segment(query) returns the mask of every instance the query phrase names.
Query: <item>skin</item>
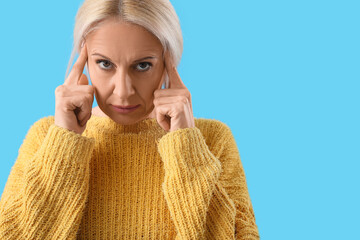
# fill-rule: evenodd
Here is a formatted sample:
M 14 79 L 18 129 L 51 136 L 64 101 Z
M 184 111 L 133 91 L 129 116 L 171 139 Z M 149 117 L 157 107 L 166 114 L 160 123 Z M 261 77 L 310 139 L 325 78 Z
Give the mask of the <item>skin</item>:
M 118 123 L 126 125 L 135 123 L 148 118 L 156 118 L 160 126 L 167 131 L 174 131 L 180 128 L 195 127 L 191 103 L 191 96 L 181 79 L 171 59 L 169 52 L 164 52 L 161 42 L 151 33 L 141 26 L 110 18 L 102 23 L 101 27 L 87 35 L 85 39 L 86 50 L 82 50 L 82 54 L 87 55 L 82 58 L 87 61 L 89 72 L 98 106 L 92 109 L 92 114 L 104 117 L 109 117 Z M 119 113 L 114 110 L 111 105 L 137 105 L 141 106 L 131 113 Z M 161 89 L 166 71 L 169 75 L 170 85 L 169 89 Z M 86 76 L 82 75 L 78 84 L 87 84 Z

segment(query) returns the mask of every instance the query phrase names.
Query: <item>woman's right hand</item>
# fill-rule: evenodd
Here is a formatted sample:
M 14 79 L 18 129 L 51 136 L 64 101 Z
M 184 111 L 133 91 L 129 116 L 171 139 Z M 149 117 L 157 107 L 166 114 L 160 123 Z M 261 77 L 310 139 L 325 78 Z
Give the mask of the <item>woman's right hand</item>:
M 71 71 L 63 85 L 58 86 L 55 90 L 55 97 L 56 101 L 55 112 L 55 125 L 62 127 L 75 132 L 81 135 L 85 129 L 87 121 L 90 119 L 94 97 L 94 88 L 92 85 L 88 85 L 88 80 L 85 74 L 82 73 L 88 58 L 87 54 L 86 43 L 85 43 L 77 60 L 73 66 Z

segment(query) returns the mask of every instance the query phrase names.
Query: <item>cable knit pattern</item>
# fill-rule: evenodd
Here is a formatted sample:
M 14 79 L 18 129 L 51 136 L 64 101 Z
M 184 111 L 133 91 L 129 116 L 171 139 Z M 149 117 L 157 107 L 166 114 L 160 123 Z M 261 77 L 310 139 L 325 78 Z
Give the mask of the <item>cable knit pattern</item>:
M 131 125 L 121 125 L 108 118 L 93 115 L 88 122 L 86 129 L 82 135 L 54 125 L 54 116 L 43 117 L 31 126 L 19 150 L 19 154 L 12 168 L 0 200 L 0 239 L 59 239 L 63 240 L 88 239 L 174 239 L 178 240 L 207 239 L 237 239 L 256 240 L 260 239 L 253 209 L 247 187 L 246 178 L 236 143 L 229 126 L 217 120 L 195 118 L 195 127 L 166 132 L 160 127 L 155 119 L 145 119 Z

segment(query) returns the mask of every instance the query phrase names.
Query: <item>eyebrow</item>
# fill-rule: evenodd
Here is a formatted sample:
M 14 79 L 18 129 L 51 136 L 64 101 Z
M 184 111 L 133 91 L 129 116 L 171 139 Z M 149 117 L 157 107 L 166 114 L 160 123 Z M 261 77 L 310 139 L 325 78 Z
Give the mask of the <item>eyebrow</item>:
M 158 57 L 152 56 L 148 56 L 137 60 L 134 61 L 137 62 L 138 62 L 149 59 L 154 59 Z M 97 53 L 93 53 L 92 56 L 95 55 L 97 55 L 107 59 L 107 60 L 112 61 L 110 58 L 104 55 Z

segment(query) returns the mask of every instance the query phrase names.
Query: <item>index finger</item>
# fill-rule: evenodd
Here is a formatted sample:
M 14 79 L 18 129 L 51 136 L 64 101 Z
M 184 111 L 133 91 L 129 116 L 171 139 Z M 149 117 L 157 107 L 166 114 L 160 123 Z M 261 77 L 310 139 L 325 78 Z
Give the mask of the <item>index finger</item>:
M 80 55 L 74 64 L 70 73 L 65 81 L 64 85 L 70 85 L 74 84 L 76 85 L 81 76 L 83 72 L 83 70 L 88 58 L 87 51 L 86 42 L 81 49 Z
M 186 88 L 185 84 L 183 83 L 179 74 L 174 64 L 169 51 L 168 50 L 165 54 L 165 64 L 166 70 L 168 74 L 169 80 L 169 88 Z

